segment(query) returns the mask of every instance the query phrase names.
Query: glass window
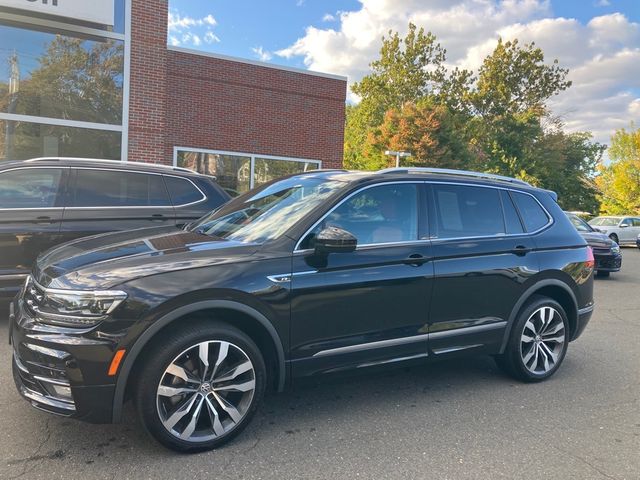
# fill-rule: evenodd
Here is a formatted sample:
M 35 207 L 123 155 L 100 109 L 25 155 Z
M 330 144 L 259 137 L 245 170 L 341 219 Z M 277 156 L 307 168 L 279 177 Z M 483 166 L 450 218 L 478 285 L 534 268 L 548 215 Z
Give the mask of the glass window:
M 191 181 L 178 177 L 166 176 L 165 179 L 167 187 L 170 193 L 172 204 L 176 206 L 184 205 L 194 203 L 203 200 L 204 197 L 202 193 Z
M 513 192 L 511 194 L 523 220 L 527 231 L 532 232 L 544 227 L 549 221 L 548 216 L 540 205 L 532 196 L 525 194 Z
M 498 235 L 505 233 L 505 226 L 501 203 L 498 190 L 490 188 L 449 185 L 433 185 L 435 200 L 437 238 L 448 238 Z
M 112 207 L 151 206 L 170 206 L 169 200 L 162 176 L 121 171 L 82 169 L 78 169 L 75 189 L 72 202 L 72 206 L 83 207 Z
M 417 240 L 417 188 L 415 184 L 395 184 L 378 186 L 366 189 L 345 201 L 326 217 L 309 235 L 305 240 L 302 248 L 313 248 L 313 238 L 323 229 L 330 226 L 339 227 L 353 234 L 361 245 L 399 242 Z
M 48 208 L 56 206 L 56 200 L 58 196 L 62 173 L 61 169 L 29 169 L 11 170 L 0 174 L 0 208 Z
M 620 225 L 631 226 L 632 224 L 632 220 L 629 218 L 625 218 L 621 223 L 620 221 Z
M 218 184 L 232 196 L 237 196 L 244 193 L 250 189 L 251 157 L 245 156 L 228 155 L 202 152 L 178 151 L 177 160 L 177 166 L 191 169 L 203 174 L 215 176 Z
M 506 234 L 517 234 L 524 233 L 524 229 L 522 225 L 521 221 L 510 197 L 508 192 L 503 189 L 500 193 L 502 200 L 505 218 Z
M 632 218 L 633 226 L 634 227 L 640 227 L 640 218 L 634 218 L 633 220 Z
M 574 214 L 567 214 L 567 216 L 576 229 L 580 232 L 592 232 L 593 230 L 585 221 L 578 216 Z
M 596 218 L 590 221 L 589 224 L 599 226 L 617 226 L 619 222 L 619 218 L 611 217 L 596 217 Z
M 293 174 L 302 173 L 311 170 L 315 170 L 319 168 L 317 163 L 300 161 L 286 160 L 269 159 L 257 157 L 255 160 L 254 175 L 254 186 L 260 185 L 281 177 Z
M 234 199 L 192 225 L 190 229 L 199 233 L 247 243 L 259 243 L 278 238 L 302 218 L 327 201 L 347 185 L 342 181 L 325 177 L 308 176 L 284 179 L 260 187 Z
M 0 98 L 0 112 L 111 124 L 122 125 L 124 45 L 123 41 L 108 39 L 88 39 L 0 25 L 0 37 L 4 48 L 0 48 Z
M 110 159 L 119 160 L 121 156 L 121 132 L 56 126 L 35 123 L 8 121 L 0 120 L 0 160 L 20 160 L 45 156 L 60 156 Z

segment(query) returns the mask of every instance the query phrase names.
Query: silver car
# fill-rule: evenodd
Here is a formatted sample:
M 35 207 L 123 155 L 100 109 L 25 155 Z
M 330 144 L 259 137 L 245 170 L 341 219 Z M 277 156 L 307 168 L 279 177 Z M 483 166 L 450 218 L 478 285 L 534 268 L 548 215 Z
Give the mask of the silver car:
M 614 241 L 620 245 L 636 245 L 636 240 L 640 234 L 640 217 L 630 216 L 601 216 L 595 218 L 588 222 L 594 228 L 608 235 Z

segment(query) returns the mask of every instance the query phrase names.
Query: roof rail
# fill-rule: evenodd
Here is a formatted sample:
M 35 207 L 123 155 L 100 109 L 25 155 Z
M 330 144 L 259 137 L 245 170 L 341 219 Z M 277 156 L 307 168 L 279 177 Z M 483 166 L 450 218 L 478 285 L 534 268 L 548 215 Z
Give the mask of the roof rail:
M 51 161 L 79 161 L 90 162 L 95 161 L 95 162 L 115 164 L 151 167 L 155 167 L 184 172 L 199 174 L 199 172 L 183 167 L 162 164 L 128 161 L 105 159 L 70 157 L 39 157 L 26 160 L 26 162 Z
M 396 168 L 389 168 L 377 171 L 381 174 L 406 173 L 426 173 L 450 175 L 497 180 L 521 185 L 528 186 L 532 186 L 527 182 L 519 179 L 495 174 L 462 170 L 425 167 L 398 167 Z

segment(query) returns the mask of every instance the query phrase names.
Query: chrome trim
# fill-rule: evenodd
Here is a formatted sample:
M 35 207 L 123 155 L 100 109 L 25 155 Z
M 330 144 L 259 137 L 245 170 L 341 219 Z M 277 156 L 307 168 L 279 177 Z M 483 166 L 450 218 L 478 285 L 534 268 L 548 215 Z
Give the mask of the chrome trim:
M 396 167 L 394 168 L 389 168 L 377 171 L 380 174 L 403 173 L 429 173 L 447 175 L 472 177 L 474 178 L 498 180 L 531 187 L 529 183 L 522 180 L 511 177 L 495 174 L 471 171 L 464 170 L 424 167 Z
M 29 274 L 0 274 L 0 280 L 24 280 L 28 275 Z
M 578 310 L 578 316 L 584 315 L 586 314 L 594 311 L 595 305 L 592 305 L 588 306 Z
M 415 343 L 428 340 L 430 334 L 422 334 L 413 336 L 390 339 L 347 346 L 318 351 L 311 357 L 321 357 L 331 355 L 357 352 L 372 349 Z
M 275 283 L 286 283 L 291 281 L 292 277 L 308 275 L 318 273 L 318 270 L 310 270 L 308 271 L 295 272 L 291 274 L 279 274 L 267 276 L 269 280 Z
M 75 412 L 76 410 L 75 404 L 68 402 L 60 401 L 43 395 L 30 389 L 23 385 L 20 385 L 20 393 L 26 398 L 37 404 L 42 404 L 51 407 L 71 412 Z M 49 413 L 55 413 L 57 412 L 52 412 L 46 411 Z
M 70 383 L 67 381 L 59 380 L 40 376 L 36 375 L 32 375 L 33 378 L 41 382 L 48 383 L 60 386 L 70 387 Z
M 500 321 L 487 324 L 475 325 L 453 329 L 446 330 L 434 332 L 430 333 L 430 339 L 434 339 L 447 338 L 453 336 L 462 335 L 479 332 L 502 328 L 506 326 L 507 321 Z
M 299 250 L 299 246 L 309 233 L 329 215 L 344 203 L 355 195 L 371 188 L 388 185 L 406 184 L 421 185 L 427 183 L 424 181 L 406 180 L 408 181 L 403 181 L 383 182 L 367 185 L 354 191 L 341 200 L 329 210 L 317 221 L 309 228 L 308 228 L 295 245 L 293 253 L 295 253 L 310 249 Z M 373 245 L 380 245 L 378 244 L 363 244 L 368 246 Z M 410 242 L 419 241 L 418 239 L 414 240 L 410 240 Z M 418 220 L 417 216 L 415 220 Z
M 414 355 L 402 357 L 398 357 L 386 360 L 371 362 L 364 363 L 359 365 L 355 368 L 364 368 L 368 367 L 393 363 L 410 360 L 415 359 L 428 357 L 430 355 L 426 352 Z
M 448 353 L 451 353 L 468 349 L 480 347 L 484 346 L 484 344 L 476 344 L 472 345 L 458 346 L 453 347 L 437 349 L 432 350 L 436 355 Z
M 95 162 L 112 164 L 127 165 L 150 167 L 154 167 L 176 171 L 185 172 L 198 175 L 203 175 L 198 172 L 184 167 L 161 164 L 119 160 L 103 159 L 93 158 L 71 157 L 38 157 L 30 159 L 24 161 L 27 162 L 50 161 L 62 161 Z M 94 167 L 86 167 L 90 169 Z M 70 169 L 70 166 L 66 167 Z
M 26 366 L 24 365 L 18 356 L 17 352 L 14 348 L 13 353 L 13 358 L 15 363 L 19 370 L 20 370 L 25 373 L 30 375 L 30 373 Z
M 22 344 L 29 349 L 33 351 L 44 355 L 63 360 L 71 355 L 67 352 L 56 350 L 38 345 L 27 343 Z

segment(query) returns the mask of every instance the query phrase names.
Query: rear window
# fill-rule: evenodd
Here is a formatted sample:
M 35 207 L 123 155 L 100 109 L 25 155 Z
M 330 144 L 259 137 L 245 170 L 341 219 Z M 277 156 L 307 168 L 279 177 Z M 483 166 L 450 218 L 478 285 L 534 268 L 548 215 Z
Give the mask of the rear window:
M 194 203 L 202 200 L 205 198 L 202 192 L 190 181 L 184 178 L 169 176 L 165 176 L 165 181 L 171 197 L 172 202 L 174 206 L 179 206 Z
M 162 176 L 149 174 L 131 172 L 91 169 L 77 169 L 76 185 L 72 199 L 72 205 L 78 207 L 136 207 L 159 206 L 170 206 L 169 200 Z
M 510 192 L 518 209 L 521 217 L 525 225 L 527 232 L 533 232 L 545 226 L 549 222 L 549 218 L 539 203 L 531 196 L 526 194 L 515 192 Z
M 437 238 L 448 238 L 482 236 L 491 236 L 505 233 L 505 225 L 499 190 L 491 188 L 450 185 L 433 185 L 435 201 Z
M 62 170 L 53 168 L 47 169 L 37 169 L 24 169 L 7 171 L 0 174 L 0 208 L 50 208 L 56 206 L 56 202 L 60 188 L 60 184 L 62 176 Z

